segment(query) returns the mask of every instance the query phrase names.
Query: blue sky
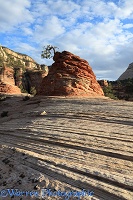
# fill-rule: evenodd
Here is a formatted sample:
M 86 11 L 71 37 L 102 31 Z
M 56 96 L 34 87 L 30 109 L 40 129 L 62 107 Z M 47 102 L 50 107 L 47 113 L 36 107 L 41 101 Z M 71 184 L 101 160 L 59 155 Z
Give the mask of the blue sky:
M 98 80 L 100 79 L 116 80 L 125 70 L 132 61 L 133 63 L 133 4 L 132 0 L 4 0 L 0 0 L 0 44 L 19 52 L 29 55 L 39 63 L 48 65 L 52 64 L 52 60 L 41 59 L 41 52 L 44 46 L 50 44 L 58 47 L 60 51 L 67 50 L 87 60 L 91 66 Z

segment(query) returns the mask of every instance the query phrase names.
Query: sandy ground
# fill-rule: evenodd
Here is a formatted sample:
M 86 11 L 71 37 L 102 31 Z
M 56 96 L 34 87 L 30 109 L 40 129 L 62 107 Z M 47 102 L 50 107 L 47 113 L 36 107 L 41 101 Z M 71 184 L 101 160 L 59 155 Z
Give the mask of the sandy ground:
M 0 114 L 4 111 L 8 111 L 8 117 L 0 117 L 0 200 L 9 200 L 50 199 L 50 200 L 71 199 L 114 200 L 133 199 L 133 102 L 117 101 L 106 99 L 94 98 L 83 98 L 45 97 L 41 96 L 32 98 L 27 101 L 23 101 L 23 96 L 11 96 L 4 101 L 0 101 Z

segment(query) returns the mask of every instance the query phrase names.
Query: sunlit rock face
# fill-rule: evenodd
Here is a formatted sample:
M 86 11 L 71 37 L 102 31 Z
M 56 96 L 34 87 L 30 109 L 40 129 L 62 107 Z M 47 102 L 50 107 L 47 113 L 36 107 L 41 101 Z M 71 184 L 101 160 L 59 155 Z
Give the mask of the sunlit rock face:
M 101 87 L 98 82 L 97 83 L 96 77 L 92 70 L 92 69 L 87 61 L 67 51 L 63 51 L 62 53 L 58 52 L 56 52 L 53 58 L 54 62 L 50 68 L 48 76 L 44 78 L 42 82 L 41 87 L 39 94 L 44 95 L 59 96 L 63 95 L 68 96 L 103 96 L 104 94 Z
M 29 56 L 21 53 L 15 52 L 12 50 L 6 47 L 0 46 L 0 93 L 20 94 L 21 92 L 22 91 L 27 91 L 29 94 L 31 90 L 31 88 L 36 88 L 34 89 L 38 92 L 40 89 L 40 85 L 44 77 L 47 76 L 48 72 L 48 67 L 45 65 L 40 65 Z M 21 91 L 20 89 L 21 87 Z

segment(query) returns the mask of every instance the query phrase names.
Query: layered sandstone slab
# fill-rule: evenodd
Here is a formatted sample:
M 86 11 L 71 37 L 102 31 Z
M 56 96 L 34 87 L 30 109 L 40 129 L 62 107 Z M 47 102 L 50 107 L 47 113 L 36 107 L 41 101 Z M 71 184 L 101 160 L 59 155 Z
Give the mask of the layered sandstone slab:
M 57 52 L 56 52 L 53 59 L 55 61 L 50 68 L 48 76 L 43 79 L 41 87 L 39 94 L 44 95 L 61 96 L 59 95 L 72 96 L 103 96 L 104 94 L 101 88 L 101 87 L 96 80 L 96 77 L 92 70 L 92 69 L 86 60 L 82 59 L 78 56 L 66 51 L 61 52 L 63 53 Z
M 132 200 L 133 194 L 133 136 L 132 132 L 133 124 L 133 102 L 108 100 L 104 98 L 91 98 L 51 97 L 37 96 L 27 101 L 22 101 L 22 97 L 10 97 L 1 102 L 1 112 L 8 111 L 8 116 L 0 119 L 0 172 L 1 176 L 0 181 L 0 190 L 4 190 L 7 188 L 17 188 L 22 191 L 37 191 L 41 194 L 40 190 L 47 187 L 53 191 L 73 191 L 90 190 L 94 192 L 93 197 L 86 196 L 79 199 L 84 200 Z M 42 199 L 53 200 L 62 200 L 66 197 L 56 197 L 46 196 Z M 26 200 L 30 199 L 35 200 L 42 198 L 39 198 L 23 196 L 22 199 Z M 70 200 L 75 200 L 80 198 L 75 197 L 71 197 Z M 12 200 L 9 196 L 4 200 Z M 20 197 L 14 197 L 15 200 L 22 198 Z M 45 115 L 40 114 L 45 111 Z

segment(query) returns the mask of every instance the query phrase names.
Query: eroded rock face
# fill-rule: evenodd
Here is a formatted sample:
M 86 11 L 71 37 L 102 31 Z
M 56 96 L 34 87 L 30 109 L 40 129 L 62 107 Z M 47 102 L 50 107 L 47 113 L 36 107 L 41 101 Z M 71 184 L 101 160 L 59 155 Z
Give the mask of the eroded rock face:
M 30 70 L 32 71 L 29 71 L 24 74 L 23 75 L 23 80 L 22 78 L 23 83 L 22 83 L 25 89 L 26 89 L 27 91 L 29 86 L 29 91 L 30 93 L 30 88 L 34 87 L 36 90 L 36 92 L 39 92 L 40 90 L 40 86 L 42 81 L 45 76 L 47 76 L 48 72 L 49 71 Z
M 93 72 L 92 69 L 86 60 L 82 59 L 78 56 L 66 51 L 61 52 L 63 53 L 57 52 L 56 53 L 53 59 L 55 61 L 49 71 L 49 72 L 48 76 L 43 79 L 41 87 L 39 94 L 44 95 L 48 95 L 59 96 L 63 95 L 74 96 L 103 96 L 104 94 L 100 86 L 96 80 L 96 77 Z
M 0 64 L 4 62 L 8 65 L 11 66 L 16 67 L 20 67 L 20 66 L 27 69 L 35 69 L 39 68 L 39 64 L 34 61 L 31 57 L 24 54 L 18 53 L 19 52 L 14 52 L 14 51 L 6 47 L 0 46 Z
M 40 90 L 40 85 L 42 81 L 42 80 L 46 75 L 47 77 L 48 72 L 43 71 L 39 70 L 30 70 L 24 73 L 22 72 L 21 68 L 18 68 L 14 69 L 10 67 L 4 66 L 5 67 L 0 67 L 0 93 L 1 93 L 20 94 L 21 92 L 20 88 L 22 85 L 25 90 L 26 91 L 30 93 L 30 90 L 33 86 L 37 92 Z
M 98 82 L 102 88 L 107 87 L 109 86 L 107 85 L 109 85 L 107 80 L 98 80 Z
M 20 88 L 19 89 L 16 85 L 15 87 L 14 75 L 14 71 L 13 69 L 8 67 L 3 67 L 5 68 L 0 68 L 1 69 L 0 72 L 0 93 L 4 93 L 15 94 L 19 94 L 21 93 Z
M 18 53 L 6 47 L 0 46 L 0 93 L 11 93 L 9 94 L 17 93 L 17 94 L 21 93 L 20 90 L 20 88 L 24 90 L 21 90 L 30 93 L 31 89 L 34 88 L 38 92 L 40 88 L 40 83 L 41 85 L 42 80 L 48 73 L 48 67 L 45 65 L 40 65 L 36 62 L 30 57 L 24 54 Z
M 117 79 L 119 80 L 125 80 L 123 79 L 133 78 L 133 63 L 130 63 L 128 67 L 124 73 Z

